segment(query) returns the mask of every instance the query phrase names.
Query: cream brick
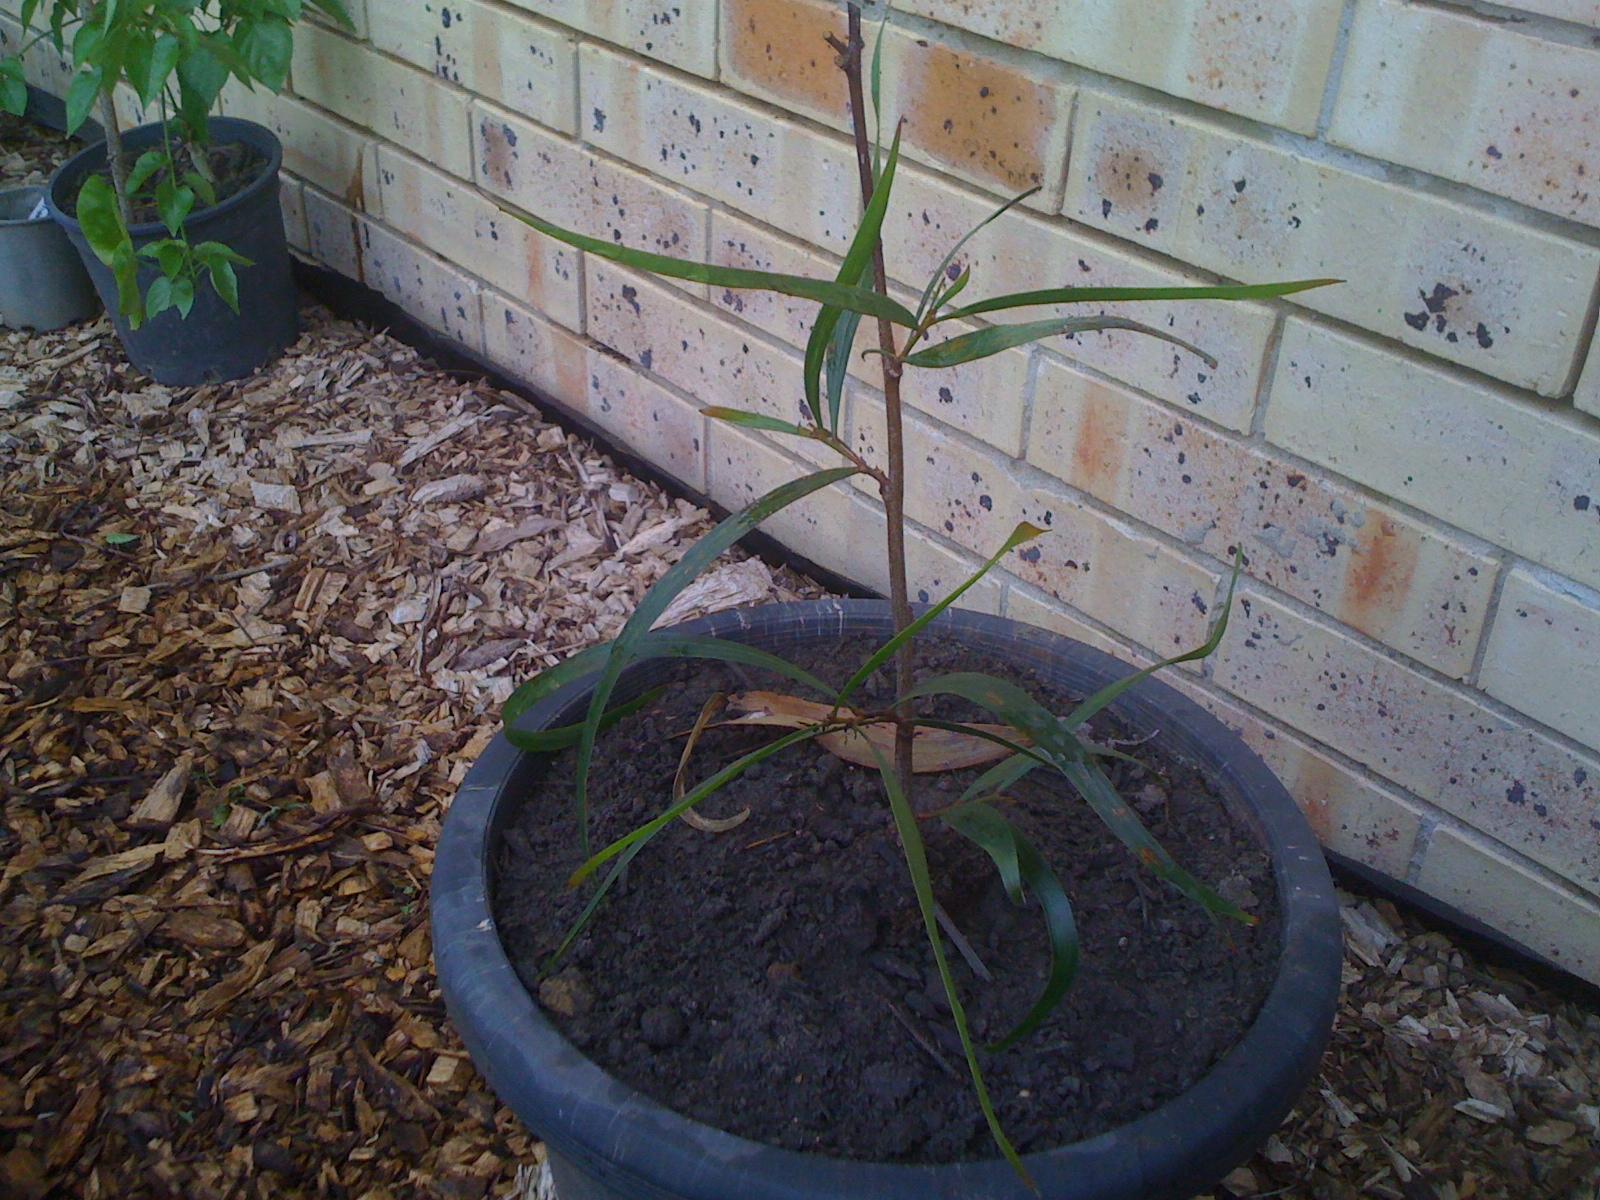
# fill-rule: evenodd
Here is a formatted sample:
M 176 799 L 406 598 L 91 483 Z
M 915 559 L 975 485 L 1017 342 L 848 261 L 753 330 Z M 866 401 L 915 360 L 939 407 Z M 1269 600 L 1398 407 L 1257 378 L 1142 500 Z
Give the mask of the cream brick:
M 1437 174 L 1591 225 L 1600 225 L 1600 50 L 1523 34 L 1513 25 L 1458 12 L 1381 0 L 1358 0 L 1338 98 L 1327 134 L 1329 140 L 1374 156 Z M 1591 1 L 1550 6 L 1584 9 L 1593 21 L 1597 6 Z
M 280 190 L 279 197 L 284 223 L 286 240 L 291 249 L 305 253 L 309 247 L 309 237 L 305 219 L 303 185 L 300 180 L 286 173 L 280 172 Z
M 443 260 L 409 242 L 375 222 L 363 218 L 359 230 L 362 279 L 420 323 L 475 352 L 483 348 L 483 332 L 479 285 Z
M 1585 420 L 1522 401 L 1514 396 L 1407 360 L 1345 336 L 1292 320 L 1286 329 L 1266 418 L 1266 435 L 1277 444 L 1591 586 L 1600 585 L 1600 429 Z
M 908 368 L 902 378 L 901 392 L 906 403 L 979 438 L 1014 457 L 1021 454 L 1024 405 L 1029 373 L 1029 352 L 1019 349 L 951 368 L 937 370 Z M 829 278 L 837 275 L 837 266 L 817 253 L 741 219 L 718 212 L 713 213 L 712 261 L 724 265 Z M 781 295 L 713 289 L 713 300 L 727 310 L 804 348 L 818 307 L 814 302 L 798 301 Z M 879 343 L 876 322 L 862 321 L 848 371 L 852 376 L 874 386 L 881 386 L 880 360 L 860 352 Z M 978 326 L 969 322 L 948 326 L 951 335 L 972 331 Z M 898 299 L 913 307 L 917 298 L 904 289 L 895 289 Z
M 404 146 L 430 162 L 459 177 L 471 178 L 472 169 L 468 116 L 469 98 L 439 80 L 374 52 L 370 48 L 315 26 L 306 25 L 297 30 L 292 71 L 294 93 L 372 132 Z
M 1546 395 L 1559 395 L 1569 384 L 1600 270 L 1599 250 L 1455 203 L 1326 165 L 1282 148 L 1235 136 L 1219 127 L 1120 99 L 1087 93 L 1081 96 L 1064 210 L 1074 218 L 1247 283 L 1332 276 L 1345 283 L 1297 294 L 1292 301 Z
M 1007 591 L 1004 614 L 1010 619 L 1062 634 L 1118 659 L 1128 665 L 1130 672 L 1149 664 L 1152 660 L 1149 655 L 1105 634 L 1063 604 L 1013 579 Z
M 1217 432 L 1169 408 L 1060 364 L 1046 361 L 1038 372 L 1027 460 L 1090 495 L 1216 557 L 1230 561 L 1237 546 L 1244 547 L 1249 574 L 1458 679 L 1470 670 L 1498 570 L 1498 561 L 1330 477 L 1269 450 Z
M 903 153 L 1009 195 L 1039 186 L 1043 193 L 1027 202 L 1047 212 L 1057 208 L 1068 139 L 1072 89 L 991 57 L 961 51 L 890 25 L 883 31 L 883 131 L 888 141 L 897 118 L 905 117 Z M 735 87 L 849 132 L 849 105 L 844 79 L 824 38 L 845 33 L 844 9 L 825 0 L 725 0 L 722 15 L 723 79 Z M 872 53 L 875 34 L 868 34 L 868 54 Z
M 1575 753 L 1533 728 L 1511 722 L 1464 692 L 1395 662 L 1340 631 L 1308 620 L 1253 589 L 1244 594 L 1236 622 L 1212 663 L 1212 678 L 1223 688 L 1588 888 L 1600 881 L 1600 760 Z
M 484 290 L 482 297 L 484 320 L 484 354 L 490 362 L 586 420 L 589 414 L 588 345 L 583 339 L 552 323 L 540 314 L 492 290 Z
M 577 63 L 576 41 L 569 33 L 480 0 L 384 0 L 380 20 L 373 33 L 374 45 L 467 90 L 569 135 L 576 133 Z
M 368 38 L 370 26 L 367 0 L 343 0 L 343 5 L 350 20 L 354 36 L 364 40 Z M 307 18 L 330 28 L 342 28 L 332 19 L 310 4 L 305 4 L 302 9 L 303 15 Z M 374 6 L 382 5 L 385 0 L 374 0 Z M 382 13 L 386 20 L 391 14 L 386 11 Z
M 1600 595 L 1555 576 L 1520 568 L 1508 575 L 1479 677 L 1479 686 L 1486 692 L 1594 749 L 1600 746 Z
M 977 558 L 949 549 L 924 528 L 909 523 L 906 530 L 907 590 L 913 603 L 936 603 L 972 576 L 982 564 Z M 852 581 L 886 596 L 889 591 L 886 540 L 886 520 L 881 504 L 860 495 L 853 497 L 848 526 L 848 560 L 839 572 Z M 958 608 L 994 614 L 1000 611 L 1005 585 L 992 573 L 974 585 L 957 603 Z
M 306 250 L 311 259 L 348 278 L 364 281 L 359 237 L 361 217 L 349 207 L 307 183 L 303 188 L 303 204 L 306 223 Z
M 1041 345 L 1175 403 L 1186 404 L 1216 422 L 1244 431 L 1249 428 L 1274 314 L 1261 304 L 1146 303 L 1027 310 L 998 315 L 999 321 L 1107 313 L 1143 321 L 1200 345 L 1220 361 L 1216 371 L 1186 351 L 1144 335 L 1121 331 L 1047 340 Z M 972 267 L 972 279 L 962 302 L 1018 291 L 1061 286 L 1164 286 L 1205 282 L 1197 276 L 1181 274 L 1077 233 L 1064 223 L 1014 211 L 988 225 L 964 250 L 955 267 Z M 948 184 L 913 167 L 902 171 L 883 237 L 891 272 L 919 292 L 952 245 L 994 211 L 994 201 Z
M 710 77 L 715 75 L 716 5 L 705 0 L 609 0 L 604 4 L 589 0 L 507 0 L 511 4 L 545 18 L 695 74 Z
M 231 88 L 223 95 L 222 110 L 226 115 L 255 121 L 274 131 L 284 148 L 284 168 L 334 195 L 357 197 L 363 185 L 362 159 L 368 138 L 351 126 L 287 95 L 274 96 L 259 88 L 254 92 Z
M 852 151 L 841 137 L 819 133 L 796 122 L 774 118 L 767 110 L 728 94 L 642 67 L 635 61 L 597 47 L 584 46 L 580 60 L 584 135 L 589 142 L 675 184 L 702 193 L 786 230 L 810 243 L 842 253 L 854 232 L 860 208 L 858 175 Z
M 591 349 L 588 356 L 589 392 L 587 411 L 589 420 L 610 439 L 661 468 L 696 493 L 705 490 L 704 451 L 704 428 L 706 420 L 694 405 L 678 397 L 603 350 Z
M 906 0 L 895 7 L 1218 108 L 1307 134 L 1314 131 L 1343 7 L 1337 0 L 1140 0 L 1049 0 L 1029 5 L 1010 0 Z
M 1024 512 L 1025 491 L 1013 478 L 1008 461 L 991 450 L 968 445 L 912 411 L 903 420 L 907 516 L 983 559 L 993 554 L 1026 516 Z M 847 433 L 852 445 L 870 462 L 885 463 L 885 419 L 882 399 L 860 388 L 853 389 Z M 861 486 L 876 495 L 876 485 L 862 479 Z
M 679 258 L 704 261 L 706 253 L 706 221 L 704 205 L 660 184 L 648 175 L 614 164 L 507 112 L 477 104 L 473 122 L 477 147 L 477 182 L 485 191 L 554 223 L 579 232 Z M 704 284 L 684 284 L 685 290 L 704 295 Z
M 730 510 L 738 510 L 777 487 L 815 472 L 816 468 L 783 453 L 765 440 L 724 423 L 707 422 L 706 492 L 716 503 Z M 759 527 L 794 552 L 828 569 L 844 574 L 852 562 L 849 521 L 853 510 L 847 481 L 818 491 L 774 515 Z
M 386 223 L 499 289 L 511 294 L 569 328 L 581 327 L 580 253 L 540 234 L 506 213 L 468 184 L 429 167 L 385 144 L 377 149 L 377 175 Z
M 1483 838 L 1442 827 L 1433 834 L 1416 884 L 1427 893 L 1494 928 L 1589 982 L 1600 984 L 1600 906 L 1593 897 L 1555 882 Z
M 1201 566 L 1154 539 L 1062 492 L 1048 487 L 1032 490 L 1020 515 L 1051 532 L 1016 550 L 1004 564 L 1011 573 L 1122 635 L 1167 657 L 1202 645 L 1208 634 L 1220 574 Z
M 800 355 L 792 351 L 779 349 L 683 296 L 680 292 L 599 259 L 590 263 L 587 290 L 589 335 L 695 397 L 703 405 L 718 405 L 799 422 L 806 416 Z
M 1575 407 L 1600 418 L 1600 344 L 1593 344 L 1590 350 L 1587 363 L 1577 386 L 1574 399 Z

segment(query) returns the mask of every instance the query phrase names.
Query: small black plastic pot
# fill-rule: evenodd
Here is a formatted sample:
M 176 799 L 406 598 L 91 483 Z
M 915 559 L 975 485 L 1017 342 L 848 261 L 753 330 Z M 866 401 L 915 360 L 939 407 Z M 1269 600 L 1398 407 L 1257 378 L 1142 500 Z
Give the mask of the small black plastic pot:
M 118 295 L 113 272 L 93 253 L 78 221 L 68 214 L 85 179 L 105 166 L 107 151 L 103 142 L 85 149 L 58 168 L 45 193 L 52 218 L 66 231 L 90 275 L 134 367 L 161 384 L 189 386 L 241 378 L 277 357 L 298 335 L 298 302 L 278 197 L 282 146 L 271 131 L 251 121 L 218 117 L 208 123 L 214 144 L 244 143 L 267 159 L 263 173 L 244 189 L 211 208 L 195 212 L 183 227 L 191 242 L 219 241 L 254 262 L 238 268 L 240 313 L 235 315 L 205 278 L 198 288 L 195 303 L 187 319 L 171 308 L 132 331 L 118 311 Z M 123 151 L 133 157 L 161 140 L 161 125 L 152 123 L 124 133 Z M 135 225 L 128 231 L 136 249 L 169 236 L 159 221 Z M 141 267 L 139 286 L 142 294 L 159 272 L 148 262 Z
M 542 761 L 497 738 L 466 777 L 447 816 L 431 879 L 433 953 L 448 1010 L 474 1061 L 501 1098 L 547 1143 L 560 1200 L 916 1200 L 1029 1197 L 1028 1192 L 1003 1159 L 941 1165 L 863 1163 L 776 1149 L 687 1120 L 609 1076 L 566 1041 L 544 1016 L 506 958 L 492 916 L 490 859 L 505 823 L 522 802 L 571 804 L 570 795 L 541 795 Z M 1085 1141 L 1024 1157 L 1046 1200 L 1180 1200 L 1205 1190 L 1253 1152 L 1277 1127 L 1312 1077 L 1331 1032 L 1339 982 L 1341 932 L 1332 883 L 1315 836 L 1284 788 L 1240 739 L 1194 703 L 1153 679 L 1125 693 L 1113 708 L 1138 726 L 1157 729 L 1154 742 L 1205 769 L 1232 812 L 1255 833 L 1272 858 L 1283 920 L 1276 980 L 1258 1016 L 1240 1042 L 1189 1090 L 1137 1120 Z M 1084 695 L 1128 674 L 1128 667 L 1091 648 L 1033 627 L 985 615 L 950 610 L 922 636 L 1023 665 L 1070 692 Z M 781 653 L 858 634 L 886 637 L 892 629 L 888 606 L 882 601 L 819 601 L 725 612 L 673 631 L 725 637 Z M 543 728 L 581 720 L 593 681 L 579 681 L 524 714 L 518 727 Z M 637 695 L 671 669 L 659 662 L 639 664 L 624 676 L 624 696 Z

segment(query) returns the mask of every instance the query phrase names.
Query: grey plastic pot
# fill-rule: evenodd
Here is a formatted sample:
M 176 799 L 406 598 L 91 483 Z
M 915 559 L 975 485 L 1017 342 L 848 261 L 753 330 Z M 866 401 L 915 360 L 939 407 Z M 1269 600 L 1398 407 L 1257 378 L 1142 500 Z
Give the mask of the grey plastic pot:
M 47 212 L 37 218 L 31 216 L 45 192 L 43 187 L 25 187 L 0 190 L 0 326 L 50 331 L 90 317 L 101 309 L 93 284 L 68 237 Z
M 541 795 L 542 758 L 521 753 L 500 736 L 467 775 L 447 815 L 431 878 L 433 954 L 448 1010 L 474 1061 L 499 1095 L 547 1144 L 560 1200 L 918 1200 L 1029 1197 L 1003 1159 L 937 1166 L 862 1163 L 775 1149 L 685 1119 L 609 1076 L 560 1036 L 520 981 L 502 949 L 492 913 L 490 859 L 506 820 L 521 803 L 570 804 L 569 795 Z M 1205 769 L 1232 812 L 1254 831 L 1272 858 L 1283 921 L 1276 980 L 1262 1009 L 1240 1043 L 1188 1091 L 1127 1125 L 1085 1141 L 1026 1156 L 1027 1166 L 1047 1200 L 1179 1200 L 1203 1191 L 1243 1160 L 1278 1126 L 1315 1071 L 1331 1031 L 1339 981 L 1341 937 L 1333 886 L 1315 836 L 1281 784 L 1239 738 L 1191 701 L 1152 679 L 1125 694 L 1114 707 L 1138 725 L 1158 730 L 1153 741 Z M 1033 627 L 985 615 L 950 611 L 923 636 L 1013 661 L 1080 695 L 1127 675 L 1128 667 L 1091 648 Z M 888 636 L 892 627 L 886 603 L 824 600 L 717 614 L 674 630 L 729 638 L 779 652 L 857 634 Z M 579 681 L 524 714 L 518 727 L 541 728 L 581 720 L 593 681 Z M 660 662 L 639 664 L 624 676 L 624 695 L 636 695 L 671 668 Z
M 192 242 L 220 241 L 252 261 L 253 265 L 238 268 L 240 313 L 235 314 L 207 282 L 198 288 L 195 304 L 187 318 L 170 308 L 133 331 L 119 313 L 115 278 L 89 246 L 78 221 L 68 213 L 84 181 L 107 161 L 104 142 L 89 147 L 64 163 L 51 180 L 46 195 L 55 221 L 65 230 L 95 284 L 132 364 L 159 384 L 191 386 L 241 378 L 278 356 L 298 335 L 298 300 L 284 228 L 279 193 L 282 146 L 272 131 L 251 121 L 218 117 L 209 122 L 211 139 L 217 144 L 244 143 L 261 153 L 267 162 L 261 175 L 238 193 L 189 217 L 183 229 Z M 161 125 L 152 123 L 126 132 L 122 140 L 125 154 L 134 156 L 160 141 Z M 128 232 L 136 249 L 168 236 L 159 221 L 134 225 Z M 141 293 L 159 273 L 153 263 L 140 269 Z

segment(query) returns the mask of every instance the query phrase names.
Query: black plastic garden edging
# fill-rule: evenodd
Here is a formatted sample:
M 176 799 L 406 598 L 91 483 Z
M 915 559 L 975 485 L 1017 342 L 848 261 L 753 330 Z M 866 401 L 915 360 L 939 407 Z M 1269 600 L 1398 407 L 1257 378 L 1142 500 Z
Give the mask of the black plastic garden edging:
M 490 901 L 490 853 L 515 806 L 536 795 L 543 761 L 497 737 L 464 780 L 448 814 L 434 864 L 430 898 L 434 956 L 448 1010 L 474 1061 L 501 1098 L 547 1143 L 560 1200 L 852 1200 L 1026 1198 L 1029 1193 L 1002 1159 L 944 1165 L 862 1163 L 775 1149 L 685 1119 L 605 1074 L 556 1032 L 515 973 L 496 932 Z M 1114 708 L 1136 724 L 1159 730 L 1153 741 L 1204 768 L 1234 812 L 1257 834 L 1272 858 L 1282 914 L 1282 937 L 1275 981 L 1262 1010 L 1241 1041 L 1195 1086 L 1142 1118 L 1082 1142 L 1024 1157 L 1046 1200 L 1182 1200 L 1204 1190 L 1245 1158 L 1275 1129 L 1313 1076 L 1330 1034 L 1339 986 L 1341 931 L 1331 880 L 1314 834 L 1281 784 L 1240 739 L 1196 704 L 1153 679 L 1125 693 Z M 951 610 L 924 634 L 1023 664 L 1066 691 L 1084 695 L 1130 671 L 1111 657 L 1058 635 L 996 617 Z M 796 603 L 720 613 L 674 630 L 729 638 L 778 651 L 857 634 L 886 637 L 893 629 L 883 601 L 846 600 Z M 591 682 L 579 681 L 524 714 L 518 727 L 539 728 L 580 720 Z M 620 696 L 636 695 L 671 668 L 647 661 L 626 673 Z
M 238 268 L 240 314 L 234 314 L 207 280 L 197 287 L 196 301 L 187 319 L 171 308 L 133 331 L 119 312 L 115 278 L 89 247 L 79 222 L 67 212 L 86 177 L 106 164 L 105 143 L 90 146 L 64 163 L 51 179 L 45 195 L 53 219 L 67 232 L 90 274 L 133 366 L 157 382 L 175 386 L 190 386 L 241 378 L 279 355 L 298 336 L 298 298 L 284 229 L 279 193 L 282 146 L 273 132 L 253 122 L 219 116 L 208 123 L 213 144 L 246 144 L 267 159 L 261 175 L 242 190 L 213 207 L 198 211 L 185 222 L 184 231 L 191 242 L 220 241 L 253 262 Z M 134 155 L 159 141 L 163 127 L 152 123 L 124 133 L 124 154 Z M 135 225 L 128 231 L 136 249 L 169 236 L 159 221 Z M 141 293 L 157 275 L 156 265 L 146 263 L 140 273 Z

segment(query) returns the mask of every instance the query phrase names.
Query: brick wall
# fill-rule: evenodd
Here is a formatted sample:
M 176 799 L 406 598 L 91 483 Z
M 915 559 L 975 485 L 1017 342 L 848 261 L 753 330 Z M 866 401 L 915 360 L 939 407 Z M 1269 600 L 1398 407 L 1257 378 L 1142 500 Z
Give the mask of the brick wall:
M 1017 189 L 1042 190 L 971 243 L 972 296 L 1065 282 L 1127 284 L 1339 275 L 1347 284 L 1268 305 L 1145 305 L 1137 314 L 1211 350 L 1220 369 L 1124 333 L 1016 350 L 947 374 L 914 376 L 909 387 L 913 590 L 932 594 L 959 581 L 1024 515 L 1057 531 L 968 596 L 972 605 L 1062 630 L 1136 663 L 1200 639 L 1224 585 L 1232 545 L 1250 555 L 1237 624 L 1215 660 L 1173 681 L 1242 732 L 1288 784 L 1330 848 L 1443 899 L 1593 981 L 1600 976 L 1600 350 L 1592 351 L 1600 244 L 1600 0 L 1503 0 L 1492 10 L 1438 0 L 898 0 L 885 45 L 885 96 L 907 119 L 907 157 L 885 240 L 896 285 L 917 288 L 951 243 Z M 820 0 L 356 0 L 359 37 L 309 25 L 298 36 L 290 96 L 232 93 L 226 111 L 270 124 L 286 142 L 291 240 L 306 256 L 358 278 L 712 498 L 732 506 L 802 470 L 793 447 L 703 420 L 707 402 L 795 414 L 810 305 L 646 279 L 533 236 L 502 205 L 682 257 L 831 275 L 858 213 L 841 82 L 821 38 L 843 18 Z M 882 509 L 870 491 L 840 485 L 777 519 L 771 529 L 798 551 L 870 586 L 883 587 Z M 882 401 L 867 363 L 851 385 L 848 437 L 869 449 L 880 442 Z M 59 89 L 60 67 L 36 53 L 34 79 Z

